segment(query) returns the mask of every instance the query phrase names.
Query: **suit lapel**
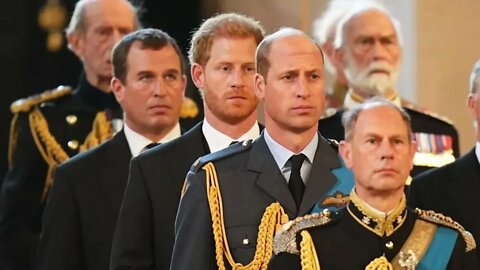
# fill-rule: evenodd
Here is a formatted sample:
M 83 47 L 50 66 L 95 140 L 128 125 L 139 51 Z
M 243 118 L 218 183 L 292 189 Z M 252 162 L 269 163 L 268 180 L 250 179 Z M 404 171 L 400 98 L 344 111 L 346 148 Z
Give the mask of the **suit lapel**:
M 453 177 L 451 185 L 451 193 L 453 199 L 449 199 L 451 203 L 455 204 L 456 208 L 461 212 L 461 216 L 465 219 L 469 219 L 470 216 L 475 209 L 478 202 L 477 195 L 480 190 L 480 165 L 478 162 L 475 152 L 475 147 L 470 152 L 456 160 L 457 165 L 453 172 Z
M 254 143 L 249 154 L 249 159 L 247 163 L 247 170 L 259 173 L 256 183 L 257 186 L 276 201 L 278 201 L 291 217 L 296 217 L 297 209 L 295 202 L 288 188 L 287 184 L 270 151 L 265 141 L 263 133 Z
M 101 182 L 101 188 L 110 206 L 115 212 L 119 212 L 119 207 L 121 203 L 129 172 L 129 164 L 132 156 L 125 136 L 123 130 L 118 133 L 110 140 L 104 143 L 102 151 L 101 159 L 99 159 L 99 164 L 103 164 L 106 166 L 100 169 L 100 176 L 98 180 Z
M 309 213 L 312 208 L 332 187 L 337 181 L 336 177 L 331 171 L 332 169 L 341 167 L 341 164 L 338 155 L 334 149 L 319 135 L 319 140 L 309 177 L 305 188 L 305 192 L 303 198 L 299 211 L 299 215 L 304 215 Z

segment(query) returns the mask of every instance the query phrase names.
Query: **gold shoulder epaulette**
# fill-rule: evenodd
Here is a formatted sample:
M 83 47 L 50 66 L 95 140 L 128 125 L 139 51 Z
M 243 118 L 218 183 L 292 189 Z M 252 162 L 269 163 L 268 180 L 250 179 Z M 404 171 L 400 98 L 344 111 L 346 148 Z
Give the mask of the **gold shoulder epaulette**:
M 437 213 L 431 210 L 423 210 L 416 208 L 415 211 L 421 219 L 428 221 L 432 223 L 442 225 L 454 229 L 459 232 L 462 236 L 466 244 L 465 252 L 468 252 L 476 248 L 476 243 L 473 235 L 457 222 L 452 219 L 452 218 L 439 213 Z
M 197 105 L 194 100 L 188 97 L 185 97 L 182 104 L 180 114 L 180 118 L 184 119 L 185 118 L 192 118 L 196 117 L 199 113 L 199 109 Z
M 321 213 L 316 213 L 297 218 L 284 224 L 275 236 L 273 243 L 274 254 L 278 254 L 282 252 L 287 252 L 293 254 L 299 254 L 299 251 L 297 247 L 296 235 L 301 231 L 308 228 L 325 225 L 332 221 L 330 212 L 327 208 Z
M 72 88 L 67 86 L 60 86 L 54 89 L 45 91 L 42 93 L 38 94 L 25 98 L 19 99 L 12 103 L 10 107 L 11 112 L 15 114 L 21 112 L 27 112 L 31 110 L 31 108 L 41 103 L 51 100 L 56 99 L 61 97 L 72 93 Z
M 445 122 L 451 125 L 453 125 L 454 124 L 452 120 L 445 116 L 440 115 L 434 112 L 428 110 L 409 101 L 403 100 L 402 101 L 402 107 L 407 108 L 411 110 L 425 114 L 429 116 Z

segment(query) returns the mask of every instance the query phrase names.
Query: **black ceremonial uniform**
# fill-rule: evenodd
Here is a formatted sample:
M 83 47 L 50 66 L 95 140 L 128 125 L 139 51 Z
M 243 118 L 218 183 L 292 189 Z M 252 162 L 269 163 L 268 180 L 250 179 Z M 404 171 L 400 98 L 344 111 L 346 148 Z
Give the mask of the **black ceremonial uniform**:
M 412 177 L 431 168 L 442 166 L 451 162 L 460 156 L 459 143 L 459 138 L 456 128 L 450 123 L 431 114 L 422 112 L 406 104 L 402 104 L 404 109 L 409 115 L 411 119 L 411 125 L 414 136 L 418 144 L 417 148 L 417 152 L 414 159 L 414 167 L 411 173 Z M 341 122 L 342 115 L 345 110 L 341 109 L 324 118 L 319 121 L 319 132 L 326 138 L 334 139 L 339 141 L 344 139 L 344 128 Z
M 310 263 L 311 269 L 333 270 L 368 269 L 391 269 L 385 267 L 390 264 L 395 270 L 406 269 L 414 269 L 406 266 L 429 270 L 456 269 L 478 269 L 478 265 L 475 255 L 475 242 L 472 236 L 459 225 L 440 214 L 429 211 L 417 210 L 413 211 L 406 207 L 405 197 L 389 216 L 385 218 L 375 213 L 352 192 L 351 201 L 348 206 L 335 213 L 322 213 L 299 218 L 285 225 L 277 234 L 274 241 L 274 249 L 275 255 L 270 262 L 268 269 L 277 270 L 284 270 L 305 269 L 300 265 Z M 445 233 L 451 238 L 442 238 Z
M 9 170 L 4 181 L 0 197 L 0 255 L 3 260 L 14 269 L 31 269 L 38 239 L 41 228 L 41 218 L 46 197 L 52 178 L 55 167 L 78 152 L 92 147 L 109 138 L 113 133 L 110 117 L 115 114 L 121 117 L 120 108 L 112 93 L 105 93 L 89 84 L 82 74 L 77 90 L 73 91 L 67 87 L 60 87 L 33 97 L 18 101 L 12 105 L 12 110 L 15 114 L 12 123 L 9 154 L 10 162 Z

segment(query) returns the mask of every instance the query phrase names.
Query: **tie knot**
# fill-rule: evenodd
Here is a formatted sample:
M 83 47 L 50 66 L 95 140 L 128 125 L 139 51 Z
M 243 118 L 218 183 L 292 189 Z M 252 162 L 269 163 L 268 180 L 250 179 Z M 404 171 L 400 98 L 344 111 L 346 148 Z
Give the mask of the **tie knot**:
M 299 171 L 306 157 L 304 154 L 298 154 L 296 155 L 292 155 L 290 158 L 291 166 L 291 170 L 294 171 Z

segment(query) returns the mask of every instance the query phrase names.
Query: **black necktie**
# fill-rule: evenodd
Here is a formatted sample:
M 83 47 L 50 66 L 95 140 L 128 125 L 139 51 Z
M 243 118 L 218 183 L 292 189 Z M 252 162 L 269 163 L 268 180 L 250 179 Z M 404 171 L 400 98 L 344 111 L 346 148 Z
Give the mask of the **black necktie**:
M 288 184 L 291 193 L 297 205 L 297 209 L 299 208 L 301 203 L 305 187 L 304 183 L 301 177 L 301 167 L 305 158 L 306 158 L 304 154 L 300 154 L 296 155 L 292 155 L 290 159 L 289 159 L 291 163 L 291 171 L 290 178 Z
M 160 144 L 160 143 L 153 142 L 149 144 L 143 148 L 142 152 L 143 152 L 156 146 Z

